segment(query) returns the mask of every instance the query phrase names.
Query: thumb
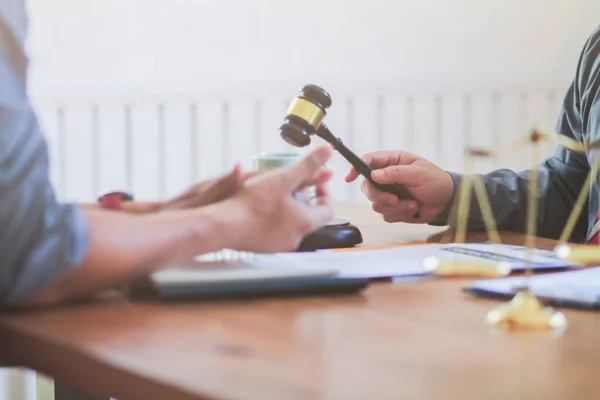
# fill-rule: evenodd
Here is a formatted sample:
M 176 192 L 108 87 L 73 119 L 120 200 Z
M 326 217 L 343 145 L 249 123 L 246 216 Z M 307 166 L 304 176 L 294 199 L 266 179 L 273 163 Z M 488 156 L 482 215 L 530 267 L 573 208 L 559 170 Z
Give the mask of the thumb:
M 321 227 L 322 227 L 333 219 L 334 215 L 333 207 L 330 200 L 323 198 L 315 205 L 300 205 L 305 208 L 307 221 L 308 221 L 310 225 L 307 233 L 311 232 Z
M 208 182 L 206 183 L 220 185 L 218 184 L 235 185 L 240 184 L 242 181 L 241 165 L 238 163 L 236 163 L 232 170 L 226 174 L 219 177 L 212 182 Z
M 317 198 L 315 204 L 298 203 L 297 206 L 301 209 L 305 219 L 310 224 L 309 231 L 312 231 L 323 226 L 332 219 L 334 215 L 331 196 L 330 198 L 327 187 L 323 185 L 316 185 Z
M 255 171 L 251 171 L 245 172 L 240 175 L 240 180 L 243 182 L 251 179 L 265 172 L 264 170 L 257 170 Z
M 311 180 L 330 158 L 332 154 L 332 150 L 330 146 L 320 146 L 313 150 L 302 158 L 302 159 L 295 164 L 287 168 L 282 172 L 285 176 L 285 181 L 288 182 L 292 189 L 294 189 L 301 185 L 305 182 Z
M 427 179 L 427 171 L 420 167 L 413 165 L 396 165 L 372 171 L 371 176 L 378 183 L 386 184 L 397 183 L 412 186 L 419 186 L 425 184 Z
M 231 177 L 235 178 L 236 180 L 241 181 L 242 177 L 241 165 L 240 163 L 236 163 L 233 168 L 228 175 Z

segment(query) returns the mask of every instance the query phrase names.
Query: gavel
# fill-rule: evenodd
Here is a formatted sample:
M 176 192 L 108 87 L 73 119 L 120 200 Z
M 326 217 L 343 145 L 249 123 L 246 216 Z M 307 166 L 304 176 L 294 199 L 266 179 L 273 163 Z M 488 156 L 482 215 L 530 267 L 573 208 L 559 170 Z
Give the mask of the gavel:
M 373 180 L 371 176 L 372 168 L 346 146 L 340 138 L 336 138 L 323 122 L 326 115 L 326 111 L 332 104 L 331 95 L 325 90 L 313 84 L 302 87 L 298 96 L 294 99 L 289 107 L 284 121 L 279 130 L 280 136 L 288 143 L 297 147 L 305 147 L 311 143 L 310 135 L 317 135 L 330 144 L 355 168 L 357 172 L 370 182 L 378 190 L 396 195 L 400 200 L 411 199 L 412 197 L 403 185 L 397 184 L 382 184 Z M 412 216 L 416 219 L 420 218 L 419 210 Z

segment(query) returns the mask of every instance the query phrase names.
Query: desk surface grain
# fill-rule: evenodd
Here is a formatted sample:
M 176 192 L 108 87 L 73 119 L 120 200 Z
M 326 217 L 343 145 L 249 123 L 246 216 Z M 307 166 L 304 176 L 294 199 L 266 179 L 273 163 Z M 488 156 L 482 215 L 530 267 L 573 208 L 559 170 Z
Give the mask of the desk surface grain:
M 563 336 L 547 333 L 496 333 L 484 324 L 485 314 L 499 302 L 470 297 L 460 291 L 469 281 L 448 279 L 398 283 L 375 283 L 361 295 L 214 303 L 168 305 L 137 304 L 119 298 L 105 299 L 92 304 L 67 306 L 58 309 L 0 316 L 0 359 L 36 369 L 70 386 L 101 396 L 114 396 L 122 400 L 135 399 L 342 399 L 596 399 L 600 394 L 600 313 L 565 310 L 570 325 Z M 379 245 L 410 241 L 432 240 L 440 228 L 385 223 L 367 207 L 340 204 L 337 215 L 349 219 L 362 229 L 366 245 Z M 522 235 L 504 234 L 505 242 L 522 243 Z M 552 247 L 553 241 L 541 240 L 540 247 Z

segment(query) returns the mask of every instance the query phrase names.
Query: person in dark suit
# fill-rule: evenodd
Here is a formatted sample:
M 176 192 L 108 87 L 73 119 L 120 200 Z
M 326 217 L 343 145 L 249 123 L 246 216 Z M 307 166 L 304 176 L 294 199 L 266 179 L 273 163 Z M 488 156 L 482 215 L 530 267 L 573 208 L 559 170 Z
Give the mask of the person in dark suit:
M 371 202 L 373 209 L 389 222 L 427 223 L 434 225 L 456 225 L 456 217 L 449 212 L 462 178 L 460 174 L 444 170 L 417 155 L 402 151 L 377 151 L 363 155 L 363 159 L 374 167 L 372 178 L 379 183 L 399 183 L 405 185 L 415 199 L 399 201 L 395 196 L 378 191 L 366 181 L 361 184 L 362 191 Z M 538 236 L 556 239 L 560 236 L 588 174 L 597 156 L 596 151 L 574 152 L 559 145 L 554 155 L 538 166 L 540 191 L 538 200 L 537 231 Z M 575 76 L 566 92 L 558 120 L 556 131 L 584 145 L 600 140 L 600 26 L 589 37 L 578 60 Z M 504 168 L 481 176 L 485 186 L 498 228 L 523 233 L 526 229 L 530 171 L 515 172 Z M 599 211 L 598 184 L 594 176 L 592 187 L 583 212 L 574 229 L 570 240 L 581 243 L 596 243 L 600 225 L 598 221 Z M 472 230 L 484 230 L 484 222 L 476 199 L 472 192 L 468 221 L 468 228 Z M 357 170 L 351 169 L 346 177 L 346 181 L 351 182 L 358 178 Z M 412 219 L 416 210 L 420 211 L 419 219 Z

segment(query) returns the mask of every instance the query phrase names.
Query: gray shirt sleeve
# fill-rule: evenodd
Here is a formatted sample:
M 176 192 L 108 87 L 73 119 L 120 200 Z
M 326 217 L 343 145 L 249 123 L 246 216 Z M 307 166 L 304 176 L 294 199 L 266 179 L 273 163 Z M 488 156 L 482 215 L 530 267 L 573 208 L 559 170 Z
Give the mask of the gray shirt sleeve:
M 590 169 L 590 164 L 586 154 L 573 152 L 559 145 L 554 155 L 543 162 L 539 167 L 539 193 L 537 227 L 537 236 L 558 239 L 566 223 Z M 565 96 L 558 120 L 556 131 L 582 143 L 587 142 L 586 125 L 589 120 L 589 105 L 585 98 L 595 99 L 597 92 L 597 85 L 590 85 L 590 78 L 597 67 L 599 35 L 598 29 L 588 40 L 581 54 L 577 67 L 576 75 Z M 495 219 L 499 229 L 525 233 L 527 228 L 527 214 L 529 191 L 530 171 L 517 172 L 505 169 L 501 169 L 484 175 L 478 175 L 483 181 L 491 204 Z M 583 242 L 587 241 L 588 219 L 588 201 L 585 206 L 570 239 L 576 242 Z M 468 223 L 468 228 L 472 230 L 481 230 L 485 228 L 477 200 L 472 192 Z M 456 226 L 456 215 L 450 212 L 449 206 L 431 224 Z M 455 183 L 455 197 L 462 178 L 460 174 L 450 173 Z
M 64 278 L 83 261 L 88 245 L 88 230 L 85 219 L 80 208 L 73 204 L 62 204 L 57 201 L 49 176 L 49 162 L 47 146 L 39 127 L 35 114 L 27 98 L 26 78 L 28 61 L 24 49 L 27 17 L 23 0 L 0 0 L 0 260 L 0 306 L 15 305 L 27 299 Z

